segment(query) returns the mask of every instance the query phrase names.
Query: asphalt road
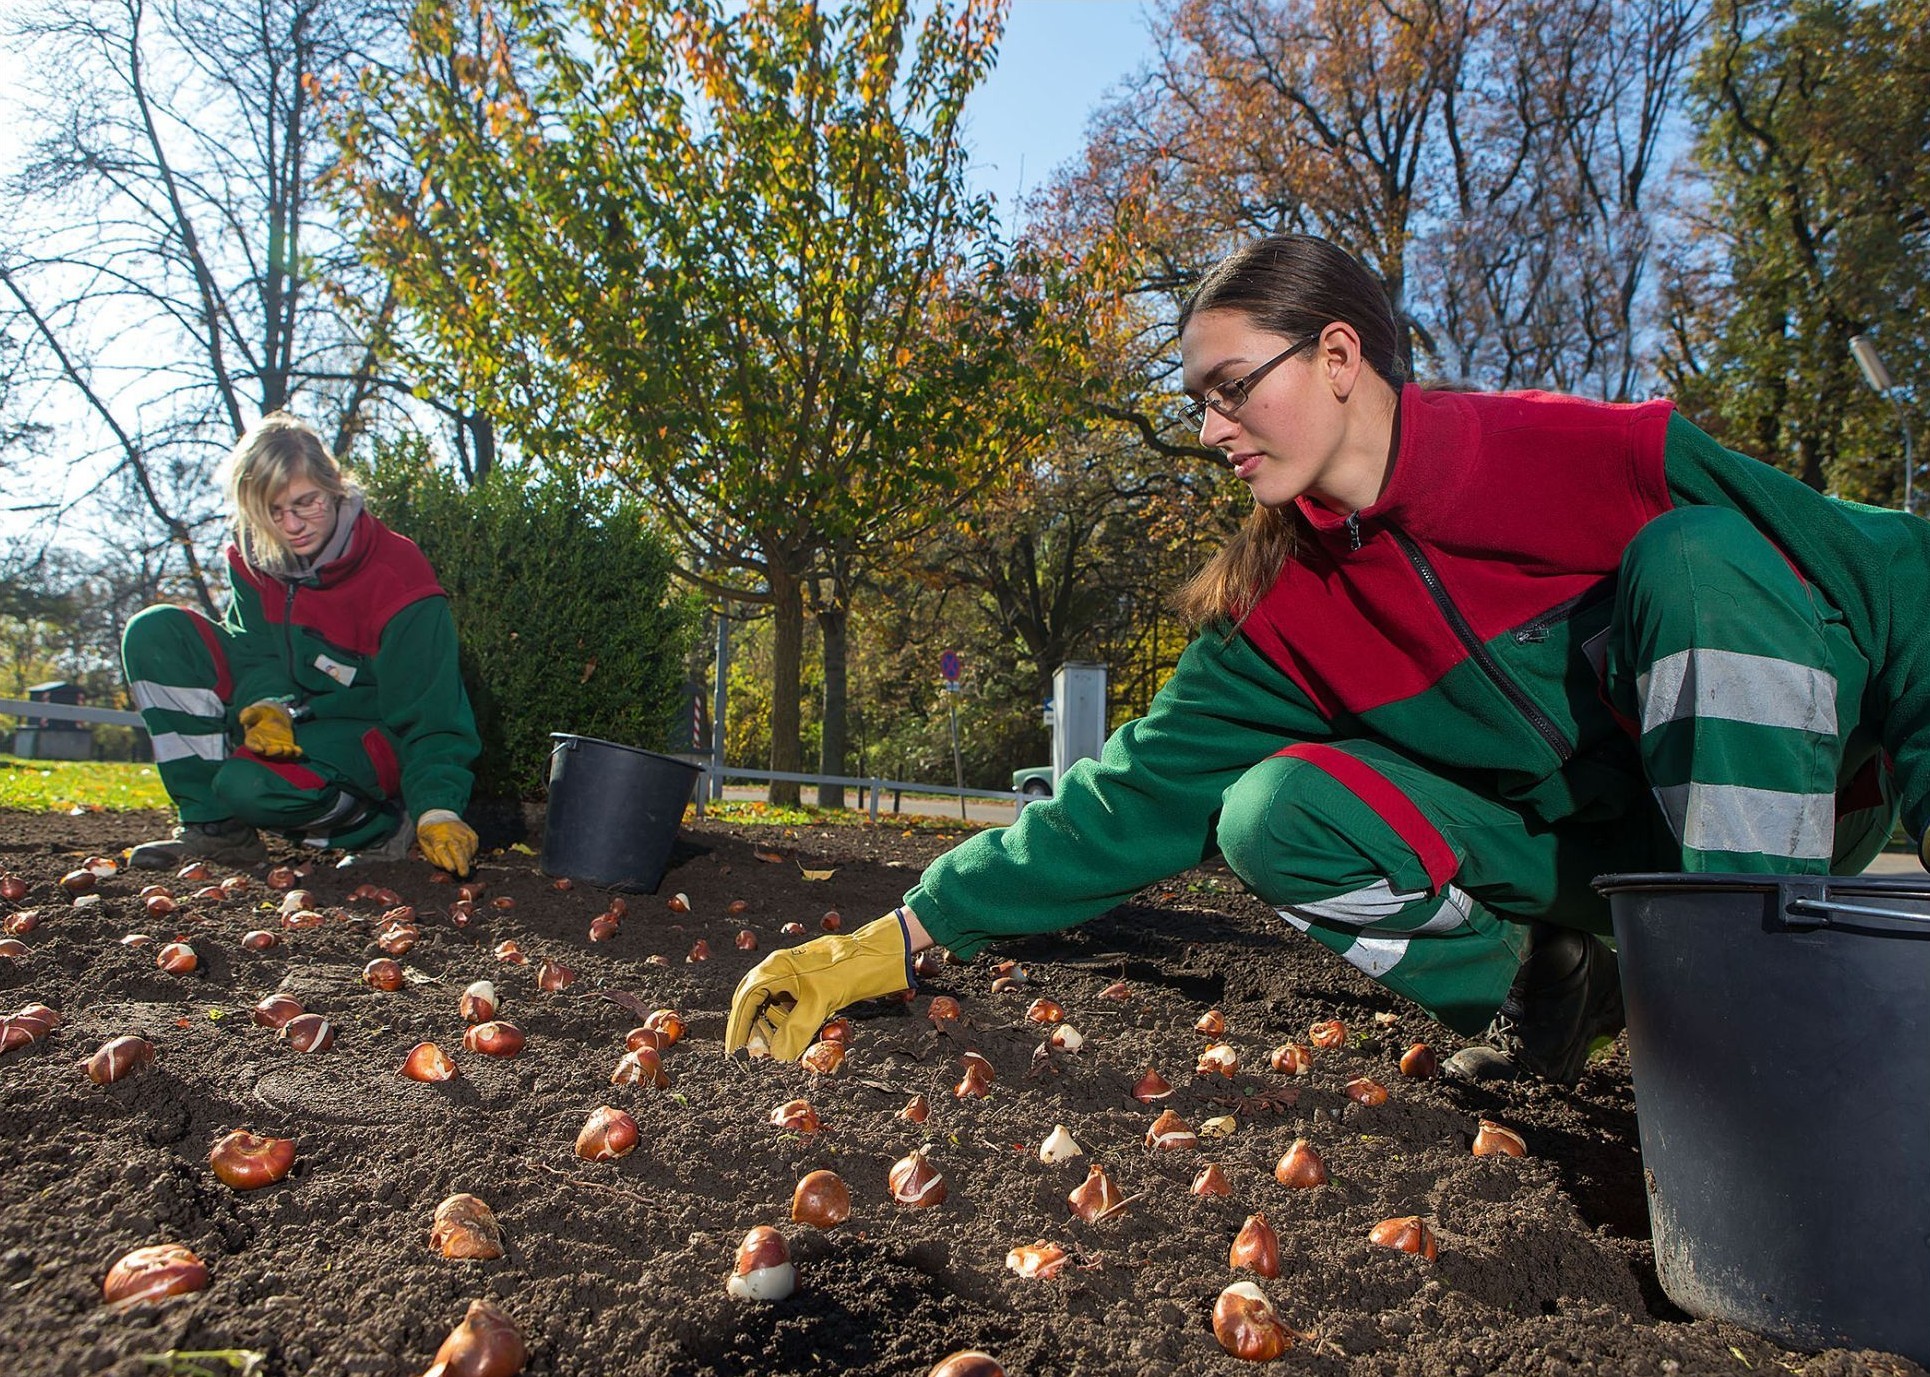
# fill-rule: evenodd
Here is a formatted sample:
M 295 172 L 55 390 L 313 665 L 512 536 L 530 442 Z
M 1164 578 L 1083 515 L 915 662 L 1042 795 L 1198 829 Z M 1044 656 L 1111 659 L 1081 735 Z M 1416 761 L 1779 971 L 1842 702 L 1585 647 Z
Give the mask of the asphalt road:
M 959 815 L 959 801 L 956 797 L 906 795 L 899 799 L 896 811 L 904 814 L 957 819 Z M 970 821 L 1006 825 L 1014 820 L 1017 811 L 1015 804 L 989 799 L 967 799 L 966 816 Z M 762 785 L 727 785 L 724 791 L 726 799 L 737 801 L 757 801 L 767 797 L 767 787 Z M 885 790 L 880 803 L 880 819 L 894 812 L 893 795 Z M 802 785 L 802 797 L 807 804 L 816 804 L 817 786 Z M 847 787 L 846 802 L 848 807 L 858 808 L 858 792 Z

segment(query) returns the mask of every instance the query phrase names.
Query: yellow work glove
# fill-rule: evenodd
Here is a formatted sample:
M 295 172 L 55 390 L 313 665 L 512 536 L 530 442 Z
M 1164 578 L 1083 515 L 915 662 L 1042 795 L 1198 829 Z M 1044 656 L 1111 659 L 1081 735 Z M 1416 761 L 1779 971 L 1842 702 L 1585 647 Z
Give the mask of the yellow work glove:
M 424 811 L 417 823 L 417 842 L 425 858 L 438 867 L 464 878 L 468 875 L 479 844 L 477 834 L 453 811 L 444 808 Z
M 302 748 L 296 744 L 292 717 L 288 708 L 279 702 L 265 701 L 243 708 L 238 717 L 244 730 L 244 747 L 267 759 L 297 759 L 304 755 Z
M 858 1000 L 896 993 L 913 986 L 908 936 L 902 917 L 896 912 L 849 934 L 824 936 L 767 957 L 745 976 L 735 992 L 725 1035 L 727 1054 L 760 1041 L 775 1059 L 795 1061 L 814 1040 L 820 1027 L 834 1011 Z

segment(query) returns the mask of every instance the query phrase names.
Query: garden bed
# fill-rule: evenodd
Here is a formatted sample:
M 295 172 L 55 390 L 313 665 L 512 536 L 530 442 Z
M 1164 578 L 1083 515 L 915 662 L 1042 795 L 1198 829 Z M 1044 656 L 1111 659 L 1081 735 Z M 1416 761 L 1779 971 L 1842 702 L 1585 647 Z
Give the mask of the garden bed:
M 155 814 L 0 815 L 0 869 L 24 875 L 44 916 L 21 961 L 0 960 L 0 1013 L 42 999 L 65 1014 L 46 1041 L 0 1056 L 0 1371 L 16 1376 L 168 1372 L 141 1354 L 259 1351 L 264 1374 L 419 1374 L 471 1298 L 489 1297 L 522 1327 L 531 1374 L 911 1374 L 960 1347 L 989 1349 L 1014 1375 L 1253 1372 L 1220 1352 L 1208 1322 L 1242 1220 L 1261 1211 L 1280 1235 L 1283 1275 L 1262 1285 L 1303 1340 L 1273 1366 L 1305 1373 L 1922 1373 L 1906 1360 L 1875 1353 L 1794 1354 L 1732 1326 L 1684 1317 L 1660 1294 L 1653 1269 L 1625 1050 L 1599 1055 L 1577 1089 L 1486 1090 L 1398 1074 L 1400 1052 L 1425 1040 L 1446 1056 L 1459 1042 L 1283 925 L 1218 868 L 1196 871 L 1077 931 L 1011 945 L 1030 982 L 994 996 L 992 957 L 942 969 L 912 1000 L 856 1007 L 850 1055 L 834 1076 L 721 1056 L 728 995 L 750 964 L 835 909 L 853 926 L 886 912 L 949 838 L 885 828 L 689 825 L 661 895 L 631 896 L 616 938 L 591 945 L 585 933 L 610 896 L 583 886 L 561 893 L 519 852 L 485 860 L 486 895 L 466 928 L 446 916 L 455 893 L 419 862 L 305 876 L 320 906 L 348 913 L 257 953 L 238 944 L 245 929 L 276 926 L 278 895 L 263 884 L 152 921 L 135 896 L 154 876 L 129 871 L 100 882 L 98 907 L 75 911 L 55 883 L 68 869 L 165 829 Z M 181 1241 L 209 1264 L 205 1291 L 131 1309 L 102 1304 L 102 1276 L 129 1248 Z M 361 983 L 378 906 L 348 900 L 361 883 L 391 887 L 421 915 L 404 989 L 383 994 Z M 736 1243 L 757 1223 L 781 1227 L 798 1261 L 797 1293 L 771 1305 L 730 1300 L 723 1289 Z M 297 1167 L 280 1185 L 238 1194 L 209 1171 L 210 1146 L 241 1126 L 297 1140 Z M 458 1190 L 481 1196 L 501 1219 L 508 1255 L 491 1262 L 451 1262 L 428 1250 L 431 1211 Z M 664 1057 L 668 1091 L 609 1084 L 637 1009 L 678 1008 L 690 1033 Z M 1192 1151 L 1147 1151 L 1154 1113 L 1127 1093 L 1149 1065 L 1177 1085 L 1169 1103 L 1190 1125 L 1230 1113 L 1238 1130 Z M 507 1061 L 463 1052 L 458 995 L 477 978 L 492 979 L 528 1046 Z M 298 1055 L 248 1016 L 255 1001 L 281 989 L 335 1022 L 332 1050 Z M 793 1183 L 826 1166 L 850 1186 L 853 1217 L 830 1232 L 790 1224 Z M 571 1148 L 589 1111 L 607 1103 L 636 1117 L 643 1144 L 620 1162 L 582 1162 Z M 944 1204 L 920 1211 L 892 1203 L 885 1182 L 892 1162 L 922 1143 L 950 1186 Z M 109 1038 L 131 1032 L 160 1049 L 150 1073 L 96 1087 L 75 1065 Z M 1268 1051 L 1326 1018 L 1344 1021 L 1350 1037 L 1298 1079 L 1267 1070 Z M 1099 1161 L 1133 1202 L 1095 1225 L 1070 1217 L 1065 1196 Z M 1197 1018 L 1219 1008 L 1242 1066 L 1233 1079 L 1194 1075 Z M 1374 1222 L 1415 1213 L 1438 1231 L 1434 1262 L 1368 1243 Z M 1042 1033 L 1023 1013 L 1039 994 L 1060 1002 L 1087 1044 L 1035 1062 Z M 1274 1162 L 1301 1135 L 1324 1154 L 1332 1184 L 1291 1192 L 1272 1179 Z M 1069 1250 L 1073 1263 L 1052 1281 L 1023 1280 L 1005 1266 L 1008 1249 L 1044 1238 Z M 405 1052 L 425 1039 L 453 1052 L 462 1075 L 439 1086 L 397 1076 Z M 1519 1130 L 1530 1156 L 1475 1158 L 1468 1148 L 1480 1116 Z M 123 934 L 190 941 L 201 968 L 175 977 Z M 987 1099 L 954 1099 L 965 1049 L 988 1057 L 998 1076 Z M 807 1097 L 824 1127 L 803 1137 L 767 1123 L 771 1109 Z M 1089 1155 L 1048 1167 L 1034 1153 L 1054 1123 L 1064 1123 Z M 545 994 L 534 977 L 543 956 L 576 968 L 576 984 Z M 1341 1086 L 1363 1074 L 1391 1089 L 1386 1105 L 1354 1105 Z M 1188 1187 L 1209 1160 L 1229 1178 L 1229 1197 L 1196 1198 Z M 963 1020 L 937 1026 L 924 1015 L 935 992 L 959 999 Z M 922 1129 L 897 1115 L 921 1091 L 932 1105 Z M 532 964 L 498 961 L 508 939 Z M 1129 1000 L 1099 997 L 1123 979 Z

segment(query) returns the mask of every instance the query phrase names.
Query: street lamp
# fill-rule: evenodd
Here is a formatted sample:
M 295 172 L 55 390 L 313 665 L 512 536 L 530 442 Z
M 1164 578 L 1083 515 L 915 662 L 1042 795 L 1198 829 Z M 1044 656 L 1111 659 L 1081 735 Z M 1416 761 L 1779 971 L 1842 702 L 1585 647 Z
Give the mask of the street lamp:
M 1905 485 L 1903 508 L 1907 513 L 1913 509 L 1913 450 L 1911 430 L 1894 382 L 1872 342 L 1866 335 L 1851 336 L 1849 343 L 1851 351 L 1866 381 L 1875 392 L 1888 398 L 1896 411 L 1904 442 L 1904 469 Z

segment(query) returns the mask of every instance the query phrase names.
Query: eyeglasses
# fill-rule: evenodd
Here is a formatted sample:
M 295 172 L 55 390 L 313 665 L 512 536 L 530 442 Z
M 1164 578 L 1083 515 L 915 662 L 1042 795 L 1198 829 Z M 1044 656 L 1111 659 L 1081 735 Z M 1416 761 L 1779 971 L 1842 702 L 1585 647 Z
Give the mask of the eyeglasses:
M 271 521 L 279 526 L 286 517 L 292 515 L 301 521 L 311 521 L 323 514 L 335 500 L 333 495 L 323 491 L 317 490 L 305 494 L 286 506 L 271 505 L 269 509 Z
M 1188 402 L 1183 410 L 1190 425 L 1197 430 L 1203 423 L 1208 407 L 1229 419 L 1249 400 L 1252 390 L 1268 372 L 1316 342 L 1319 335 L 1308 336 L 1267 360 L 1242 377 L 1221 383 L 1206 392 L 1199 400 Z

